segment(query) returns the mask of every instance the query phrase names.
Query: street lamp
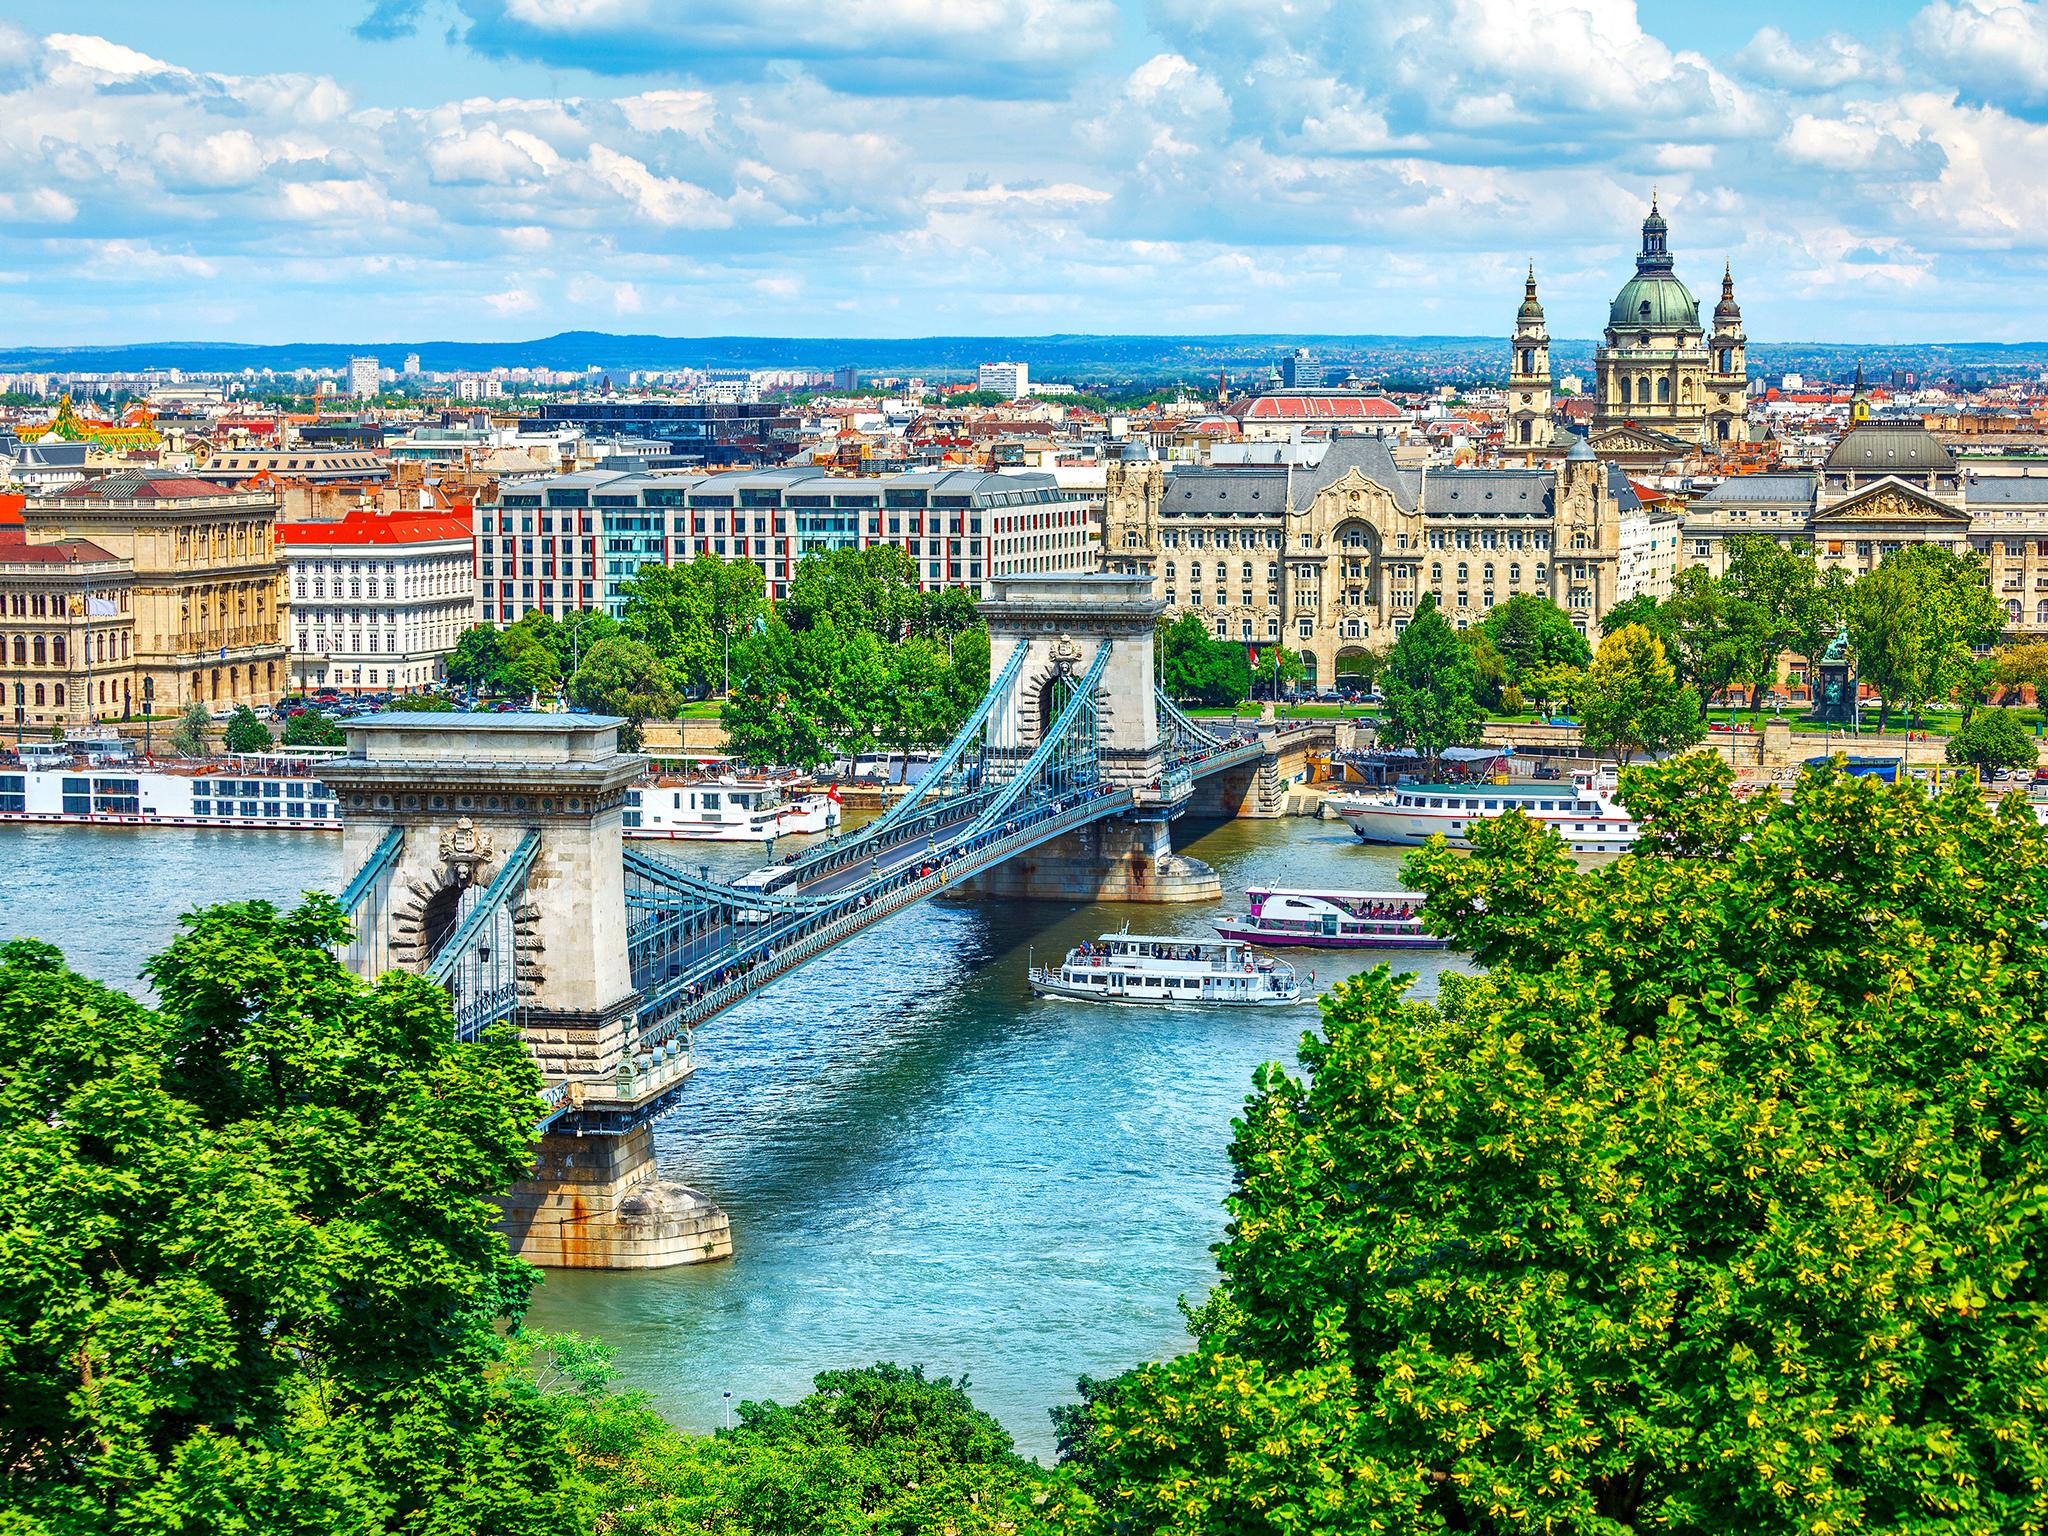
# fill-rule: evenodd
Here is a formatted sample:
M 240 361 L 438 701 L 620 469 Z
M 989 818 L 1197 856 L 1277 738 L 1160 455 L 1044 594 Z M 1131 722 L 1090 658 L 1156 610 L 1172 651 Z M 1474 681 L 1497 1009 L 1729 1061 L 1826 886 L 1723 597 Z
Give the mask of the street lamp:
M 154 682 L 153 676 L 145 675 L 142 684 L 142 691 L 145 737 L 145 750 L 144 755 L 146 759 L 152 757 L 151 744 Z

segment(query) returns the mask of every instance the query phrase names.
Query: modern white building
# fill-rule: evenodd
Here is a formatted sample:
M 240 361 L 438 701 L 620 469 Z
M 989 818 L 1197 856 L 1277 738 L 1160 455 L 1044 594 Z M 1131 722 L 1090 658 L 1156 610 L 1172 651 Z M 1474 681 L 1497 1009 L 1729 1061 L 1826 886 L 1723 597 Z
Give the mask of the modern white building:
M 980 363 L 977 374 L 977 390 L 981 392 L 993 392 L 1007 399 L 1025 398 L 1030 393 L 1028 366 L 1021 362 Z
M 1615 602 L 1623 602 L 1642 594 L 1661 602 L 1671 597 L 1674 579 L 1681 562 L 1681 546 L 1684 523 L 1682 516 L 1639 506 L 1618 519 Z
M 276 540 L 286 559 L 288 677 L 296 692 L 329 687 L 352 693 L 419 689 L 440 681 L 461 632 L 473 621 L 476 599 L 472 528 L 466 516 L 424 512 L 382 513 L 358 510 L 336 521 L 277 523 Z
M 381 391 L 381 370 L 378 358 L 374 356 L 350 357 L 347 366 L 348 393 L 355 399 L 372 399 Z

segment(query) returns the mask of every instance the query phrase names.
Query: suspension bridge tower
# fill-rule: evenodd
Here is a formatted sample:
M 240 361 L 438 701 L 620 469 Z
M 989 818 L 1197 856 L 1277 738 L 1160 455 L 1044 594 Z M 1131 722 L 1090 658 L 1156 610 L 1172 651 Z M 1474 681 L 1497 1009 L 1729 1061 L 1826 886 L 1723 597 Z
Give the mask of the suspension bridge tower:
M 346 861 L 358 872 L 341 897 L 357 928 L 345 960 L 366 980 L 392 968 L 421 973 L 449 987 L 463 1037 L 505 1021 L 517 1027 L 541 1069 L 549 1102 L 532 1176 L 505 1200 L 504 1229 L 515 1251 L 537 1264 L 576 1268 L 658 1267 L 730 1255 L 729 1222 L 701 1193 L 656 1177 L 651 1124 L 675 1100 L 691 1070 L 687 1051 L 676 1042 L 651 1051 L 634 1044 L 638 993 L 629 968 L 621 833 L 627 789 L 641 779 L 647 759 L 617 749 L 619 719 L 577 715 L 416 713 L 381 716 L 347 724 L 348 753 L 319 767 L 342 807 Z
M 1190 797 L 1186 780 L 1176 780 L 1157 706 L 1155 654 L 1157 626 L 1165 605 L 1153 596 L 1149 577 L 1105 573 L 997 576 L 980 608 L 990 629 L 992 678 L 1012 677 L 1007 698 L 998 701 L 995 735 L 1010 750 L 1027 757 L 1039 744 L 1071 690 L 1102 649 L 1110 652 L 1099 676 L 1094 755 L 1101 779 L 1131 790 L 1135 808 L 1042 844 L 977 877 L 966 888 L 976 893 L 1015 899 L 1151 902 L 1210 901 L 1222 894 L 1217 874 L 1200 861 L 1173 854 L 1168 826 Z M 1009 665 L 1023 651 L 1020 667 Z

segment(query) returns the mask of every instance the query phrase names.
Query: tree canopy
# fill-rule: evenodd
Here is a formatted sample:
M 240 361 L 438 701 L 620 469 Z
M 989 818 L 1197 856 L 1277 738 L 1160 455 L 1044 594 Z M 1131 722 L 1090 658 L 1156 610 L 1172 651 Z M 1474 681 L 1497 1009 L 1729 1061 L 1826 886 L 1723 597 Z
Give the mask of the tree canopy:
M 679 706 L 667 672 L 649 647 L 620 633 L 597 640 L 585 653 L 567 688 L 573 703 L 600 713 L 623 717 L 628 724 L 620 730 L 620 746 L 627 751 L 639 749 L 642 723 L 649 718 L 671 718 Z
M 503 1371 L 496 1323 L 522 1310 L 535 1274 L 507 1253 L 492 1198 L 526 1170 L 540 1101 L 537 1069 L 509 1031 L 458 1044 L 446 991 L 397 972 L 369 987 L 345 973 L 331 951 L 348 926 L 331 900 L 315 898 L 286 915 L 259 901 L 200 911 L 146 971 L 162 1004 L 154 1010 L 70 972 L 51 946 L 22 939 L 0 950 L 0 1486 L 0 1526 L 35 1533 L 544 1533 L 573 1531 L 556 1434 L 536 1397 Z
M 1605 636 L 1589 668 L 1573 689 L 1574 703 L 1580 712 L 1584 743 L 1598 751 L 1614 751 L 1624 764 L 1641 751 L 1660 752 L 1696 743 L 1705 731 L 1700 699 L 1690 685 L 1681 685 L 1660 641 L 1645 625 L 1629 625 Z
M 1477 696 L 1476 670 L 1472 653 L 1440 613 L 1433 594 L 1424 594 L 1412 618 L 1391 649 L 1381 683 L 1384 702 L 1377 736 L 1381 744 L 1392 747 L 1411 747 L 1429 757 L 1439 756 L 1446 748 L 1473 743 L 1485 715 Z
M 1088 1410 L 1065 1437 L 1083 1484 L 1124 1534 L 1448 1531 L 1582 1536 L 2025 1531 L 2047 1520 L 2048 1219 L 2048 844 L 2025 805 L 1813 771 L 1788 800 L 1736 798 L 1727 766 L 1704 754 L 1624 773 L 1622 794 L 1646 832 L 1634 853 L 1594 868 L 1575 865 L 1555 835 L 1514 814 L 1473 825 L 1471 857 L 1437 846 L 1409 858 L 1428 923 L 1487 967 L 1478 977 L 1445 974 L 1432 1004 L 1384 967 L 1334 988 L 1296 1074 L 1263 1068 L 1231 1149 L 1235 1180 L 1217 1290 L 1194 1315 L 1195 1353 L 1087 1388 Z
M 2017 711 L 2003 708 L 1976 709 L 1950 737 L 1946 746 L 1946 756 L 1951 763 L 1968 764 L 1985 771 L 2031 768 L 2037 763 L 2036 741 Z
M 1975 649 L 1994 642 L 2006 624 L 2005 610 L 1984 584 L 1982 558 L 1974 553 L 1915 542 L 1886 554 L 1877 568 L 1846 589 L 1848 631 L 1859 680 L 1876 688 L 1880 701 L 1879 730 L 1887 728 L 1892 708 L 1902 706 L 1914 714 L 1963 683 Z
M 1213 638 L 1200 615 L 1189 611 L 1161 629 L 1159 683 L 1169 696 L 1179 702 L 1207 705 L 1234 705 L 1248 699 L 1252 681 L 1245 646 Z
M 248 705 L 237 705 L 226 724 L 223 733 L 223 743 L 226 750 L 233 753 L 259 753 L 271 751 L 275 743 L 268 728 Z
M 1586 637 L 1574 626 L 1566 612 L 1547 598 L 1518 592 L 1493 608 L 1478 627 L 1499 654 L 1505 672 L 1504 683 L 1527 690 L 1528 673 L 1541 666 L 1585 667 L 1591 655 Z

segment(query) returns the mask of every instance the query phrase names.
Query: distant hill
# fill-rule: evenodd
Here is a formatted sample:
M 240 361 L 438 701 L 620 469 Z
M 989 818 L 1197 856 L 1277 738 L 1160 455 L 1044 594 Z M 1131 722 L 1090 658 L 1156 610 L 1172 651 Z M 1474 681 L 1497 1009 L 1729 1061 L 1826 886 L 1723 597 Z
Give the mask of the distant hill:
M 864 371 L 962 375 L 984 360 L 1019 359 L 1047 379 L 1198 378 L 1265 367 L 1296 347 L 1308 347 L 1325 368 L 1355 368 L 1386 378 L 1439 377 L 1448 382 L 1493 378 L 1505 368 L 1505 336 L 1436 336 L 1257 334 L 1195 336 L 1058 334 L 1038 336 L 897 338 L 683 337 L 574 331 L 523 341 L 364 340 L 353 344 L 297 343 L 258 345 L 192 341 L 82 347 L 0 346 L 0 370 L 130 372 L 173 368 L 191 372 L 339 368 L 350 355 L 373 354 L 391 368 L 414 351 L 430 373 L 522 366 L 574 371 L 596 367 L 612 373 L 680 368 L 825 370 L 848 363 Z M 1879 381 L 1894 367 L 1936 376 L 1981 370 L 2000 377 L 2048 368 L 2048 343 L 1959 342 L 1927 345 L 1863 346 L 1827 343 L 1752 343 L 1752 372 L 1804 371 L 1845 377 L 1860 359 Z M 1591 339 L 1557 339 L 1552 348 L 1558 372 L 1586 370 L 1595 344 Z

